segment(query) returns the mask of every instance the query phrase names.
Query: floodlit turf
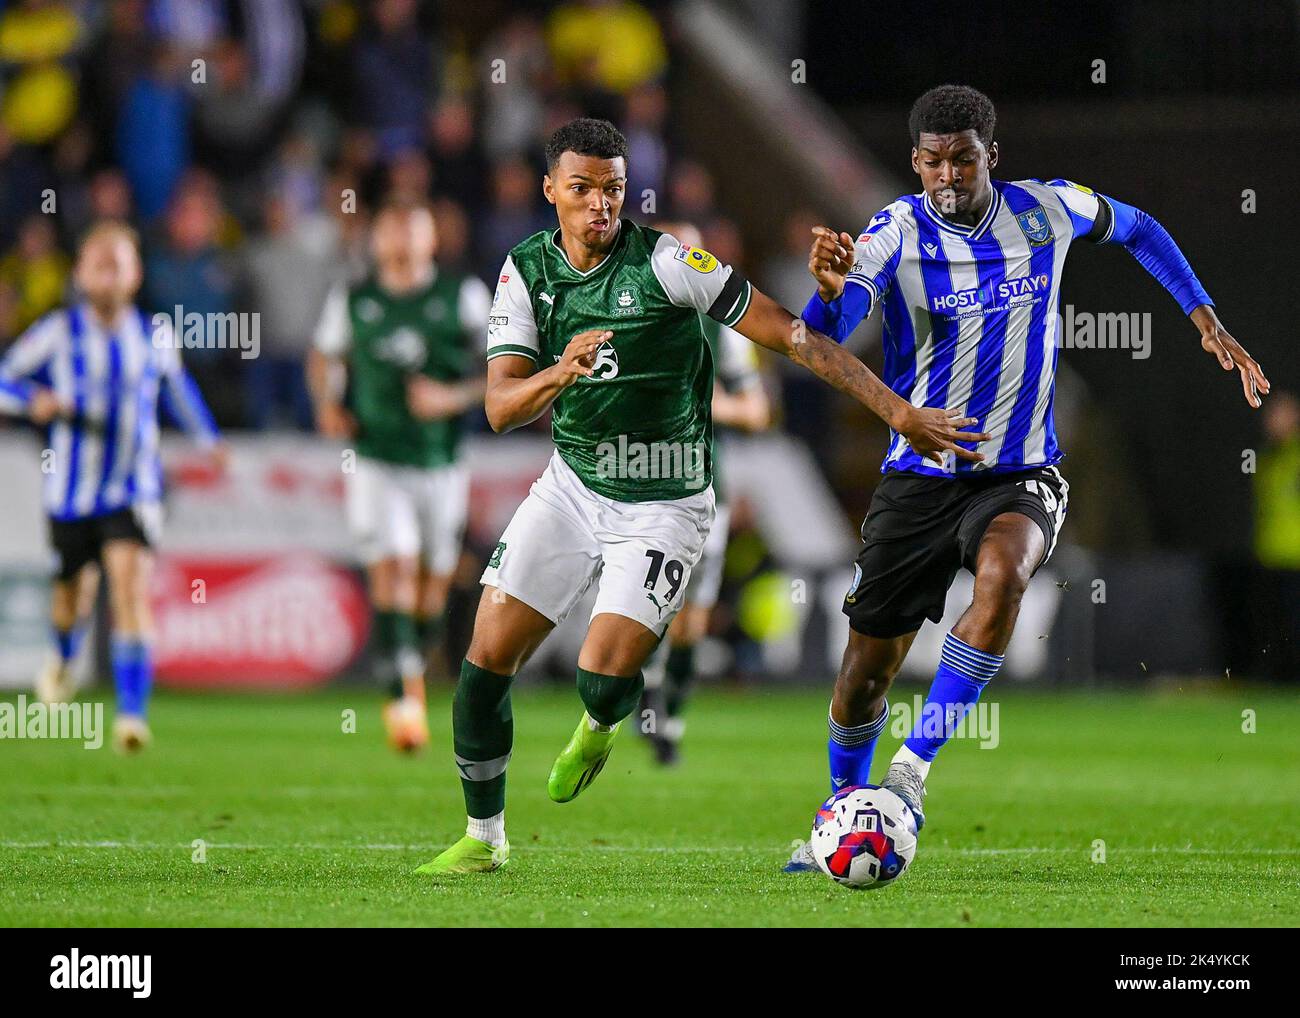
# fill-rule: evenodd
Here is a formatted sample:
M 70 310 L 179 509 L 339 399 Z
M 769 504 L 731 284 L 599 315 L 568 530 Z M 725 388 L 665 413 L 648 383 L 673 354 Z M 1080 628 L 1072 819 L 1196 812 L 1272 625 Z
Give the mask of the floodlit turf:
M 1294 925 L 1300 922 L 1300 703 L 1295 695 L 1249 689 L 1200 693 L 1189 685 L 1183 692 L 1000 697 L 998 748 L 953 741 L 932 771 L 927 826 L 912 871 L 887 890 L 852 893 L 815 874 L 780 873 L 791 839 L 804 835 L 824 790 L 825 693 L 708 692 L 694 704 L 682 767 L 661 773 L 636 735 L 624 732 L 601 778 L 573 804 L 555 805 L 546 798 L 546 776 L 580 709 L 576 693 L 524 690 L 515 695 L 517 744 L 510 770 L 509 827 L 514 856 L 501 873 L 467 878 L 418 878 L 412 871 L 463 832 L 460 791 L 450 759 L 449 692 L 432 696 L 435 750 L 415 759 L 397 758 L 382 745 L 377 701 L 358 691 L 296 697 L 159 695 L 153 711 L 156 745 L 138 759 L 61 742 L 0 740 L 0 923 L 7 925 L 825 925 Z M 875 761 L 880 771 L 898 741 L 887 735 Z M 1242 711 L 1256 711 L 1257 734 L 1242 733 Z M 341 732 L 347 708 L 357 711 L 358 733 Z

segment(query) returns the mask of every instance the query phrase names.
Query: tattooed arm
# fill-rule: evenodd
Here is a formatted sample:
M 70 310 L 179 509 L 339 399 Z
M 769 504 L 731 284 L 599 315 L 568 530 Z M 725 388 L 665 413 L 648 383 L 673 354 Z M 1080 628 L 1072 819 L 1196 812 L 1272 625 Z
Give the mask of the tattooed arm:
M 967 460 L 982 461 L 984 455 L 960 447 L 955 443 L 988 441 L 988 434 L 966 432 L 961 429 L 976 423 L 976 419 L 964 416 L 960 411 L 913 406 L 892 391 L 854 355 L 755 289 L 749 308 L 734 328 L 753 342 L 788 357 L 868 408 L 894 431 L 903 435 L 921 456 L 940 462 L 945 451 Z

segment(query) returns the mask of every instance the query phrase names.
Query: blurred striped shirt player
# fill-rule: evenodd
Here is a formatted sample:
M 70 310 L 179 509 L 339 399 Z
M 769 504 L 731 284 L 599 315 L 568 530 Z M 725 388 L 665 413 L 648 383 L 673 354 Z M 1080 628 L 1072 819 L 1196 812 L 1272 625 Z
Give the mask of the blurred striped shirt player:
M 67 521 L 96 517 L 125 508 L 159 503 L 162 493 L 158 411 L 159 398 L 178 424 L 204 448 L 217 443 L 218 431 L 192 377 L 184 370 L 169 322 L 160 317 L 156 329 L 139 309 L 128 308 L 113 329 L 104 329 L 86 304 L 53 311 L 28 328 L 0 360 L 0 413 L 24 414 L 33 395 L 41 388 L 51 389 L 67 410 L 49 424 L 46 442 L 53 455 L 53 467 L 44 476 L 43 507 L 52 520 Z
M 915 406 L 960 409 L 979 423 L 972 429 L 990 434 L 992 440 L 978 444 L 986 459 L 973 463 L 948 454 L 943 467 L 922 458 L 894 432 L 881 471 L 899 470 L 938 476 L 979 472 L 1005 473 L 1055 464 L 1062 458 L 1053 423 L 1053 399 L 1058 350 L 1060 284 L 1067 252 L 1073 239 L 1122 244 L 1168 289 L 1186 313 L 1211 301 L 1168 234 L 1147 214 L 1071 182 L 1059 180 L 992 181 L 993 198 L 979 222 L 969 227 L 944 218 L 926 193 L 901 197 L 875 215 L 857 238 L 843 296 L 827 304 L 815 293 L 803 314 L 808 323 L 842 342 L 878 302 L 883 305 L 885 383 Z

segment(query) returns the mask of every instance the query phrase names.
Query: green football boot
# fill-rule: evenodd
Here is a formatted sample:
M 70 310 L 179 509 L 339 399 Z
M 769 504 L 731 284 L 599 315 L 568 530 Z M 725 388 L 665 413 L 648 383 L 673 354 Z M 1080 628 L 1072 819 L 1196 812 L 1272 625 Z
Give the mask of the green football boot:
M 592 729 L 589 715 L 585 712 L 570 740 L 553 765 L 548 781 L 548 794 L 553 801 L 560 803 L 571 801 L 591 784 L 604 767 L 611 751 L 613 741 L 622 723 L 615 724 L 608 733 Z
M 492 872 L 508 863 L 510 850 L 508 841 L 495 848 L 488 843 L 466 835 L 431 861 L 418 867 L 415 872 L 422 875 L 454 875 Z

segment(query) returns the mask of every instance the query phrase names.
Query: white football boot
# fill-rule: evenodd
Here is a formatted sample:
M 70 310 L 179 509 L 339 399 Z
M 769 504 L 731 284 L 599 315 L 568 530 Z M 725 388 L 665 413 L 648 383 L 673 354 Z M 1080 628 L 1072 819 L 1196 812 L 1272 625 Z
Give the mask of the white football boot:
M 52 650 L 48 654 L 35 682 L 35 694 L 42 703 L 51 704 L 70 702 L 75 696 L 76 684 L 71 661 L 64 660 L 60 654 Z
M 153 738 L 147 722 L 142 716 L 130 714 L 119 714 L 113 719 L 112 736 L 114 746 L 117 751 L 126 754 L 133 754 L 147 747 Z

